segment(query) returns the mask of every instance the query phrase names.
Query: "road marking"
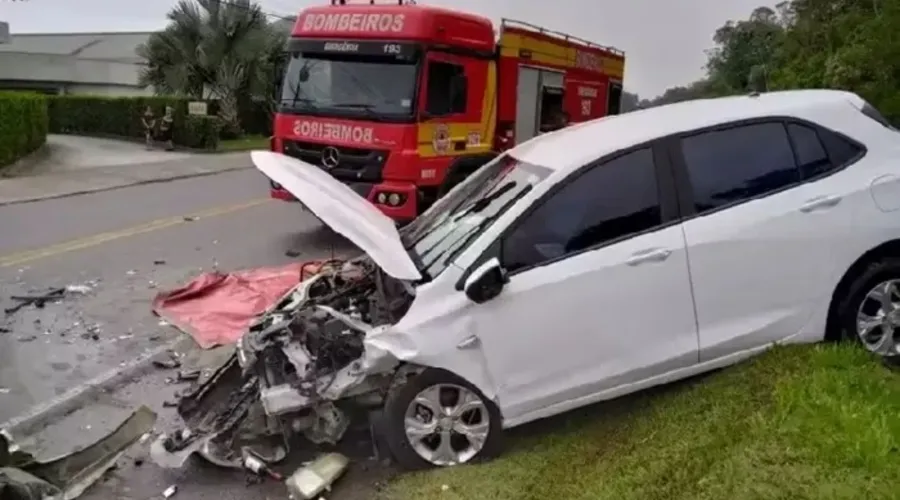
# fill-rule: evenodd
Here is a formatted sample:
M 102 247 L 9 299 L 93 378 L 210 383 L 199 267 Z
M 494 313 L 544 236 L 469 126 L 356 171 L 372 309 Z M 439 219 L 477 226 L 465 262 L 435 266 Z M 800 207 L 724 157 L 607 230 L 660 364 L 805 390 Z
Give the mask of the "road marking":
M 22 265 L 40 259 L 59 255 L 96 246 L 105 243 L 166 228 L 188 223 L 197 220 L 219 216 L 260 205 L 269 202 L 271 198 L 261 198 L 246 203 L 214 208 L 186 215 L 163 218 L 121 230 L 107 232 L 44 247 L 15 253 L 0 257 L 0 268 Z

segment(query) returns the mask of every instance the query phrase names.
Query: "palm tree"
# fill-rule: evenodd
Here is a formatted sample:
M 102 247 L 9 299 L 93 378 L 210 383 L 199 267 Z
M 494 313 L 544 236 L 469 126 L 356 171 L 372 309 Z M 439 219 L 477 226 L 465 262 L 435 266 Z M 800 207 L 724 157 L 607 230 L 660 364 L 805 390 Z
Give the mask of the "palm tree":
M 147 63 L 140 76 L 141 85 L 152 85 L 158 94 L 177 95 L 199 99 L 217 99 L 219 103 L 219 115 L 228 134 L 240 133 L 239 106 L 241 100 L 255 97 L 268 98 L 275 84 L 272 78 L 276 43 L 279 51 L 284 43 L 283 35 L 269 24 L 260 6 L 251 0 L 181 0 L 168 14 L 169 24 L 163 31 L 153 34 L 146 43 L 138 48 L 138 53 Z

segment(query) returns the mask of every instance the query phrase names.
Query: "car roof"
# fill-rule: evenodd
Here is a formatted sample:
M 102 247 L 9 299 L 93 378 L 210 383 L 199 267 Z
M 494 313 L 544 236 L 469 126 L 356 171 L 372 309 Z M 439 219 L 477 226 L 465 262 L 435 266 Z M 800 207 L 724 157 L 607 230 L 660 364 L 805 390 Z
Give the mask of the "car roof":
M 650 108 L 584 122 L 539 136 L 512 149 L 508 154 L 522 161 L 565 172 L 579 167 L 611 153 L 662 137 L 742 120 L 775 116 L 810 118 L 831 110 L 845 112 L 849 104 L 861 109 L 865 102 L 854 93 L 836 90 L 791 90 L 749 95 L 694 100 Z

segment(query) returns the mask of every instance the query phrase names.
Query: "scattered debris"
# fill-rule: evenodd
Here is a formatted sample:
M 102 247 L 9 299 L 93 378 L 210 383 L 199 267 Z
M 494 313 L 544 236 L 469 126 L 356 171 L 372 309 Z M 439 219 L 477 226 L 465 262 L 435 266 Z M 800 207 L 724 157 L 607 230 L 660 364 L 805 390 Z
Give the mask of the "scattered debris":
M 54 288 L 42 294 L 30 295 L 14 295 L 10 298 L 18 303 L 11 307 L 3 309 L 6 316 L 11 316 L 27 306 L 33 306 L 39 309 L 44 308 L 48 302 L 58 304 L 67 295 L 84 295 L 89 293 L 94 289 L 92 284 L 83 284 L 81 285 L 70 285 L 60 288 Z M 35 320 L 36 324 L 41 320 Z
M 163 369 L 173 369 L 181 367 L 181 362 L 175 354 L 170 351 L 165 359 L 156 359 L 152 360 L 152 364 L 158 368 Z
M 337 453 L 327 453 L 293 473 L 285 482 L 290 498 L 296 500 L 309 500 L 317 498 L 329 490 L 334 482 L 344 473 L 349 463 L 348 457 Z
M 12 330 L 8 328 L 4 327 L 0 327 L 0 333 L 11 333 Z
M 157 259 L 159 260 L 155 260 L 153 264 L 158 266 L 167 264 L 167 261 L 162 259 Z
M 183 220 L 187 222 L 193 222 L 198 220 L 200 218 L 196 216 L 186 216 L 182 218 L 184 219 Z
M 133 276 L 137 274 L 137 271 L 135 270 L 128 270 L 126 273 L 126 275 L 131 276 Z
M 285 256 L 289 257 L 290 258 L 297 258 L 301 256 L 302 252 L 298 250 L 290 249 L 285 252 Z
M 171 485 L 163 491 L 163 498 L 168 499 L 174 496 L 177 492 L 177 486 L 173 485 Z
M 0 394 L 8 394 L 12 391 L 10 390 L 12 389 L 4 387 L 0 387 Z
M 19 342 L 26 343 L 31 342 L 37 339 L 37 335 L 31 334 L 33 335 L 28 335 L 22 336 L 17 339 Z
M 54 302 L 62 298 L 66 292 L 66 288 L 55 288 L 43 294 L 38 295 L 12 296 L 11 299 L 20 303 L 4 310 L 6 315 L 10 315 L 14 314 L 26 306 L 32 305 L 39 309 L 45 307 L 47 302 Z
M 246 448 L 242 450 L 243 459 L 242 464 L 244 468 L 257 475 L 267 477 L 276 481 L 284 481 L 284 477 L 280 474 L 270 468 L 267 463 L 248 449 Z
M 194 381 L 199 379 L 201 374 L 201 370 L 197 369 L 192 370 L 183 370 L 179 372 L 178 377 L 178 381 L 185 382 L 190 381 Z
M 90 293 L 94 289 L 87 285 L 68 285 L 65 289 L 65 293 L 70 294 L 79 294 L 84 295 Z

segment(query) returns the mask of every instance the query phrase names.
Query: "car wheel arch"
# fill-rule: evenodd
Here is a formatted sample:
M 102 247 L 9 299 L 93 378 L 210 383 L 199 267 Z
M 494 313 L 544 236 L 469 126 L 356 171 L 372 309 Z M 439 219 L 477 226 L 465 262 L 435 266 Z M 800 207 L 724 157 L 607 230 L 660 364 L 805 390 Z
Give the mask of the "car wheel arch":
M 882 243 L 864 253 L 847 269 L 838 282 L 831 296 L 826 323 L 825 336 L 826 341 L 834 342 L 842 340 L 842 335 L 840 321 L 838 317 L 838 311 L 842 298 L 847 294 L 855 279 L 859 277 L 869 266 L 885 258 L 892 257 L 900 257 L 900 239 L 894 239 Z
M 452 370 L 442 367 L 425 365 L 412 362 L 403 362 L 395 371 L 389 384 L 388 391 L 389 393 L 400 389 L 410 378 L 415 377 L 429 371 L 436 371 L 446 373 L 467 383 L 477 390 L 487 403 L 493 404 L 503 420 L 503 413 L 496 394 L 486 388 L 481 386 L 468 378 Z

